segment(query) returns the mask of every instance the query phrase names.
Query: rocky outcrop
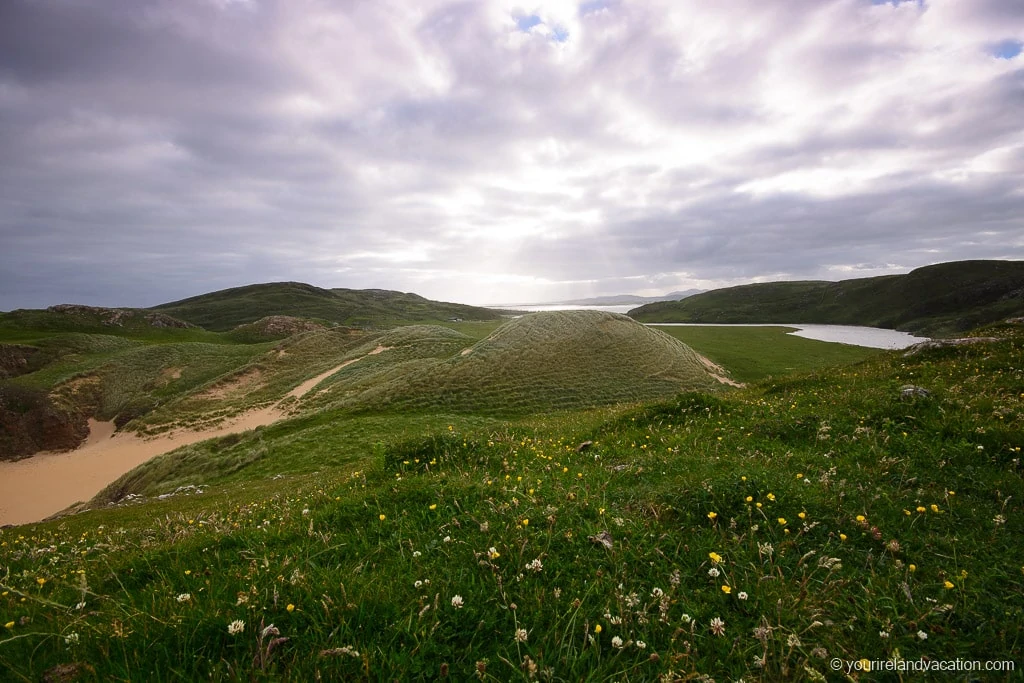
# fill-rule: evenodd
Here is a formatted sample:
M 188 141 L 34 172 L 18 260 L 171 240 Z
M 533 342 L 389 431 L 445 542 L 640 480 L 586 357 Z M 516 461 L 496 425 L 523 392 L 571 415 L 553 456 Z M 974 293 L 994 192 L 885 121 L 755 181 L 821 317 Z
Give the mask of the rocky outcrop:
M 0 386 L 0 460 L 16 460 L 41 451 L 74 449 L 88 437 L 89 429 L 86 417 L 79 413 L 67 411 L 57 406 L 44 391 L 14 386 Z
M 143 324 L 157 328 L 194 328 L 194 325 L 159 312 L 153 312 L 135 309 L 97 307 L 73 304 L 61 304 L 47 308 L 49 312 L 82 317 L 96 318 L 101 324 L 109 326 L 123 327 L 127 324 Z

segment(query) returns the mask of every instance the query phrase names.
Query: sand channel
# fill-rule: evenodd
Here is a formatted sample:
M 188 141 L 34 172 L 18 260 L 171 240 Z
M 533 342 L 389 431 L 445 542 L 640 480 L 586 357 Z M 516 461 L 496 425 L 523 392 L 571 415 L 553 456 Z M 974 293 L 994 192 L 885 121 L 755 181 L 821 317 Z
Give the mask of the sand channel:
M 276 405 L 248 411 L 214 428 L 198 431 L 177 431 L 151 438 L 143 438 L 131 433 L 115 433 L 113 423 L 89 420 L 90 434 L 86 441 L 75 450 L 62 453 L 42 453 L 14 462 L 0 462 L 0 525 L 38 522 L 79 502 L 90 500 L 106 486 L 135 467 L 154 457 L 183 446 L 268 425 L 285 417 L 285 411 Z M 348 361 L 304 382 L 290 392 L 287 397 L 300 398 L 329 376 L 360 358 Z M 367 355 L 373 355 L 387 349 L 380 347 Z

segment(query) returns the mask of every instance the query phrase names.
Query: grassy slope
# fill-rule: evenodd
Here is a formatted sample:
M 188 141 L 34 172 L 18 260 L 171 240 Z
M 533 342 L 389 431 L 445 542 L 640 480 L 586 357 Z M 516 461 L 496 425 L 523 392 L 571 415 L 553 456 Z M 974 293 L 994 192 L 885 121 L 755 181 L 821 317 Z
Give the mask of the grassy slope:
M 301 283 L 268 283 L 228 289 L 161 305 L 153 309 L 211 330 L 225 331 L 270 315 L 285 315 L 317 319 L 351 325 L 391 326 L 400 322 L 444 321 L 454 317 L 472 320 L 491 320 L 500 318 L 499 312 L 483 308 L 432 301 L 417 295 L 383 290 L 324 289 Z
M 775 323 L 813 323 L 866 325 L 904 330 L 938 336 L 952 334 L 1008 317 L 1024 315 L 1024 262 L 1000 261 L 963 261 L 919 268 L 907 274 L 833 282 L 783 282 L 748 285 L 711 291 L 678 301 L 649 304 L 630 311 L 630 315 L 643 322 Z
M 991 330 L 1005 341 L 904 356 L 884 353 L 858 365 L 756 386 L 717 398 L 693 394 L 641 408 L 569 413 L 501 427 L 455 417 L 428 437 L 390 445 L 328 468 L 349 435 L 328 426 L 302 447 L 321 452 L 325 465 L 316 475 L 267 478 L 273 467 L 203 494 L 90 513 L 56 522 L 1 532 L 0 666 L 12 680 L 35 679 L 56 663 L 77 662 L 101 679 L 186 677 L 379 680 L 452 678 L 527 679 L 531 668 L 567 680 L 673 680 L 707 674 L 726 680 L 822 680 L 832 658 L 1023 659 L 1018 625 L 1024 620 L 1024 488 L 1019 452 L 1024 445 L 1024 342 L 1020 327 Z M 907 381 L 929 388 L 932 397 L 901 402 L 899 387 Z M 271 624 L 287 641 L 270 646 L 273 634 L 260 638 L 260 627 Z M 604 531 L 614 540 L 610 551 L 587 539 Z M 596 444 L 581 454 L 573 447 L 586 437 Z M 724 621 L 724 637 L 709 629 L 713 618 Z M 245 622 L 244 633 L 227 632 L 233 620 Z

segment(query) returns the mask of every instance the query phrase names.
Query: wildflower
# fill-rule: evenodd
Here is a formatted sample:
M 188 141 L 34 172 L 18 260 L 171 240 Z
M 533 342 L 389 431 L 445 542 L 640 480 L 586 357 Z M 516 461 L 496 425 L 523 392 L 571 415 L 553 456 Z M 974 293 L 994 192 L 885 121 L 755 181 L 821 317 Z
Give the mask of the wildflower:
M 908 566 L 908 570 L 912 573 L 916 571 L 917 568 L 915 564 L 909 564 Z
M 42 586 L 46 583 L 46 579 L 41 577 L 36 579 L 37 584 L 41 587 Z
M 183 603 L 188 601 L 192 598 L 190 593 L 183 593 L 176 596 L 176 602 Z
M 882 630 L 880 631 L 879 632 L 879 637 L 883 639 L 887 639 L 890 637 L 890 633 L 888 631 Z
M 802 644 L 799 638 L 796 634 L 790 634 L 787 639 L 787 646 L 791 648 L 801 647 Z
M 529 563 L 525 567 L 526 569 L 531 570 L 535 572 L 540 572 L 543 568 L 542 562 L 540 558 L 536 558 Z
M 414 582 L 414 587 L 418 589 L 419 588 L 423 585 L 423 581 L 422 580 L 418 580 Z
M 594 633 L 599 634 L 603 631 L 601 624 L 596 624 L 594 628 Z
M 757 508 L 761 508 L 762 507 L 762 503 L 760 501 L 755 504 Z
M 722 592 L 728 595 L 731 593 L 731 587 L 727 585 L 722 585 L 721 588 Z
M 614 636 L 611 641 L 612 647 L 617 649 L 622 648 L 623 642 L 622 638 L 618 636 Z
M 663 590 L 658 587 L 655 587 L 652 591 L 651 595 L 655 598 L 661 598 L 664 594 Z
M 515 641 L 525 643 L 528 638 L 528 633 L 526 629 L 517 629 L 515 633 Z
M 861 523 L 865 522 L 866 519 L 864 515 L 857 515 L 856 517 L 856 521 Z
M 421 556 L 422 553 L 419 551 L 415 551 L 411 554 L 413 558 L 417 558 Z
M 785 518 L 781 517 L 778 518 L 778 523 L 783 526 L 787 524 L 787 520 Z
M 719 570 L 715 567 L 713 567 L 708 570 L 708 576 L 712 578 L 717 578 L 720 574 Z
M 745 501 L 745 502 L 749 503 L 753 501 L 753 500 L 752 496 L 746 496 Z
M 916 509 L 916 510 L 918 513 L 922 513 L 926 512 L 926 508 L 922 506 L 918 506 Z
M 243 632 L 245 627 L 244 621 L 240 620 L 234 620 L 228 625 L 227 630 L 230 635 L 236 635 Z
M 798 473 L 796 476 L 797 479 L 802 479 L 804 475 L 802 473 Z
M 15 621 L 9 621 L 4 625 L 6 629 L 13 629 L 15 625 Z
M 722 562 L 723 558 L 718 554 L 714 552 L 710 552 L 709 556 L 713 563 L 718 564 Z
M 707 515 L 708 519 L 712 520 L 712 521 L 716 519 L 717 515 L 717 513 L 713 511 L 707 513 Z
M 766 496 L 766 498 L 770 501 L 775 502 L 776 498 L 773 493 L 769 492 Z
M 845 542 L 847 539 L 848 538 L 846 534 L 842 533 L 840 533 L 839 538 L 840 536 L 840 540 Z
M 427 508 L 432 511 L 435 510 L 436 510 L 437 506 L 436 504 L 432 504 Z
M 955 587 L 953 583 L 948 580 L 944 581 L 944 587 L 947 589 L 952 589 Z
M 804 512 L 800 512 L 799 514 L 798 512 L 798 517 L 802 520 L 806 519 L 806 513 Z
M 448 543 L 452 541 L 451 537 L 450 536 L 446 536 L 443 538 L 443 542 Z
M 492 560 L 496 559 L 500 557 L 500 553 L 493 546 L 488 549 L 488 557 Z
M 464 600 L 462 596 L 457 594 L 458 595 L 453 596 L 451 600 L 451 604 L 453 608 L 457 609 L 461 609 L 464 605 Z
M 295 609 L 295 605 L 290 603 L 289 603 L 286 608 L 286 609 L 289 613 L 294 611 Z
M 692 616 L 687 613 L 684 613 L 681 617 L 681 621 L 684 625 L 688 625 L 689 624 L 693 621 Z
M 739 600 L 743 600 L 743 601 L 747 600 L 749 596 L 748 595 L 745 591 L 741 591 L 737 596 Z
M 937 513 L 940 511 L 938 506 L 936 504 L 932 504 L 930 507 L 933 512 Z
M 917 635 L 920 640 L 925 640 L 928 638 L 928 634 L 926 632 L 922 631 L 918 631 Z
M 710 629 L 713 635 L 718 636 L 723 636 L 725 632 L 725 622 L 721 618 L 716 616 L 711 620 L 710 625 Z
M 529 522 L 529 520 L 528 518 L 524 518 L 521 523 L 524 527 L 528 526 Z
M 647 646 L 645 642 L 641 640 L 637 640 L 635 644 L 637 648 L 641 650 L 646 649 Z

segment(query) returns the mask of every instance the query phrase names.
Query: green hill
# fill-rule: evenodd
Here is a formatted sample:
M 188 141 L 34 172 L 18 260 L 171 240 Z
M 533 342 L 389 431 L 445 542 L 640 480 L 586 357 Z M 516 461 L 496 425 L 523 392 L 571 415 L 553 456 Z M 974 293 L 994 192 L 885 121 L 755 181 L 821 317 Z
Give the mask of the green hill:
M 1009 317 L 1024 315 L 1024 261 L 962 261 L 923 267 L 906 274 L 832 282 L 818 281 L 779 282 L 747 285 L 710 291 L 675 302 L 652 303 L 631 310 L 628 315 L 642 322 L 739 323 L 806 323 L 863 325 L 895 329 L 935 336 L 949 335 Z
M 387 335 L 374 343 L 393 349 L 379 355 L 376 363 L 388 363 L 385 376 L 374 373 L 369 364 L 356 364 L 335 375 L 336 391 L 323 396 L 323 402 L 358 409 L 442 410 L 467 413 L 516 414 L 601 405 L 670 396 L 687 389 L 712 389 L 721 387 L 691 348 L 674 338 L 617 314 L 594 311 L 558 311 L 530 314 L 507 323 L 479 342 L 444 328 L 428 327 L 402 329 L 405 340 L 390 340 Z M 402 354 L 405 371 L 396 374 L 391 354 Z
M 501 312 L 479 307 L 433 301 L 415 294 L 383 290 L 324 289 L 301 283 L 288 282 L 251 285 L 223 290 L 157 306 L 152 309 L 210 330 L 225 331 L 271 316 L 288 316 L 314 319 L 349 325 L 385 327 L 400 323 L 445 321 L 455 318 L 470 320 L 493 320 L 501 318 Z

